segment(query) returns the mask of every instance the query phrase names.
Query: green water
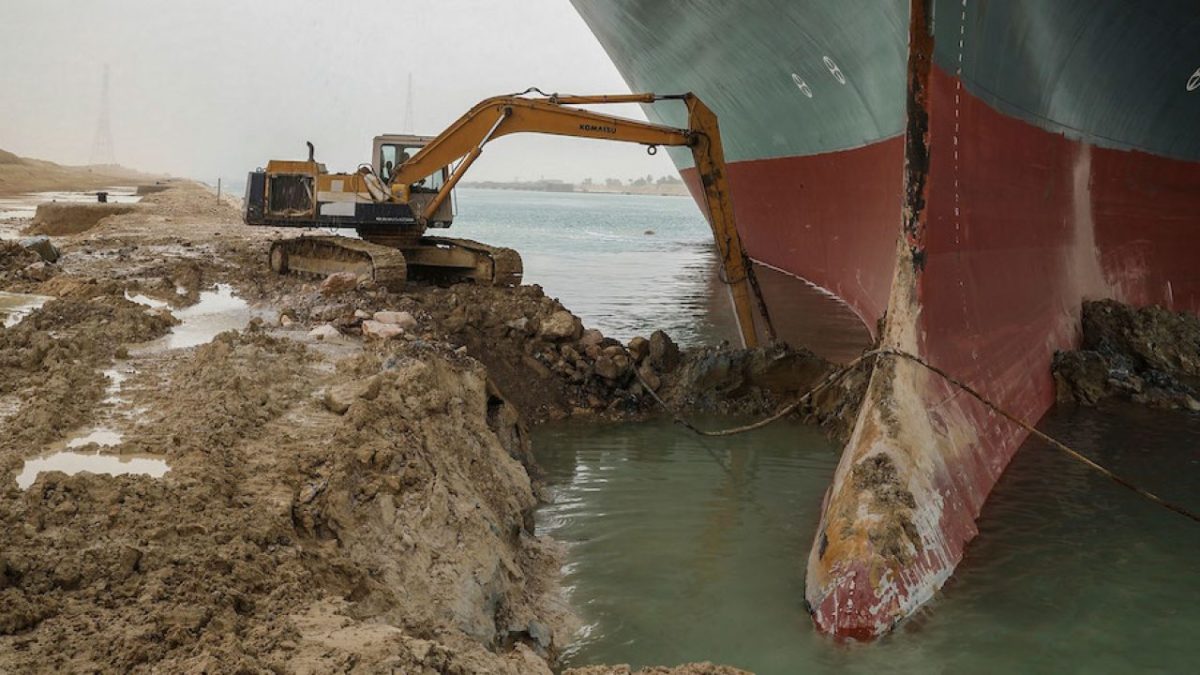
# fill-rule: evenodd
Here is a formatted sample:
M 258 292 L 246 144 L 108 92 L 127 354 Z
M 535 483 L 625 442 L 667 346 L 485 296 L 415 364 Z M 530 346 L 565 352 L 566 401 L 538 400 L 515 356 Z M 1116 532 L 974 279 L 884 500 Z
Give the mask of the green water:
M 446 234 L 514 248 L 522 254 L 526 283 L 538 284 L 584 320 L 585 325 L 601 330 L 607 336 L 624 340 L 662 328 L 683 345 L 717 342 L 721 339 L 736 339 L 736 329 L 724 292 L 717 293 L 717 260 L 713 252 L 711 232 L 693 200 L 687 197 L 459 189 L 456 194 L 457 212 L 455 223 Z
M 533 443 L 555 501 L 538 512 L 539 530 L 569 544 L 564 580 L 571 602 L 586 623 L 568 654 L 569 665 L 628 662 L 636 666 L 709 660 L 767 673 L 830 672 L 1195 672 L 1200 660 L 1200 526 L 1146 502 L 1041 443 L 1029 442 L 1020 450 L 989 501 L 979 522 L 980 532 L 952 580 L 933 602 L 891 636 L 874 644 L 841 644 L 815 632 L 803 606 L 803 566 L 819 515 L 819 502 L 836 466 L 836 449 L 811 427 L 781 423 L 744 436 L 701 440 L 664 421 L 644 424 L 600 426 L 561 424 L 537 429 Z M 1200 416 L 1115 407 L 1107 410 L 1053 410 L 1041 427 L 1165 496 L 1200 509 Z

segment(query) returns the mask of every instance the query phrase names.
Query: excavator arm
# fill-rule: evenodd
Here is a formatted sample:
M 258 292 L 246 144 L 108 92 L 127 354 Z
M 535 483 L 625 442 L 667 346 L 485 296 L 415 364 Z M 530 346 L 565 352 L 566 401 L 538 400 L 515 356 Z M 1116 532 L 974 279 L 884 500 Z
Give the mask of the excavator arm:
M 752 348 L 759 344 L 752 301 L 756 297 L 772 340 L 774 332 L 749 259 L 744 251 L 737 233 L 716 115 L 692 93 L 666 96 L 647 94 L 592 96 L 505 96 L 489 98 L 476 105 L 416 154 L 395 169 L 388 184 L 394 199 L 408 203 L 411 184 L 457 162 L 449 178 L 419 216 L 426 221 L 440 207 L 489 141 L 504 135 L 523 132 L 598 139 L 656 146 L 690 147 L 704 196 L 705 211 L 720 255 L 724 280 L 731 295 L 744 345 Z M 680 129 L 623 118 L 569 106 L 616 103 L 652 103 L 663 100 L 681 100 L 688 109 L 688 129 Z

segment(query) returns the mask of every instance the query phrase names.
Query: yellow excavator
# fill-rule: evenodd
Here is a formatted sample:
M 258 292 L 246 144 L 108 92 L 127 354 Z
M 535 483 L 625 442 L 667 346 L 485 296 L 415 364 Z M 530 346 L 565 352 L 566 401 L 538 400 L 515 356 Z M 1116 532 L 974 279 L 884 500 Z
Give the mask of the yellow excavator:
M 643 144 L 651 155 L 661 146 L 689 147 L 693 154 L 708 218 L 722 262 L 723 276 L 732 298 L 744 344 L 750 348 L 758 344 L 751 296 L 756 295 L 769 331 L 771 326 L 749 260 L 742 249 L 735 225 L 716 115 L 692 94 L 558 95 L 531 89 L 523 93 L 489 98 L 479 103 L 436 137 L 385 134 L 374 139 L 373 160 L 353 173 L 330 173 L 315 158 L 311 142 L 307 161 L 270 160 L 265 168 L 248 174 L 244 217 L 246 224 L 263 226 L 353 228 L 359 238 L 332 235 L 304 236 L 273 242 L 269 262 L 275 272 L 322 276 L 347 270 L 393 290 L 402 289 L 409 275 L 437 280 L 467 280 L 490 285 L 517 285 L 522 279 L 522 262 L 517 252 L 468 240 L 426 236 L 427 228 L 449 227 L 453 220 L 452 191 L 489 142 L 507 134 L 529 132 Z M 648 104 L 666 100 L 681 101 L 688 110 L 688 128 L 681 129 L 613 116 L 572 106 L 623 103 Z

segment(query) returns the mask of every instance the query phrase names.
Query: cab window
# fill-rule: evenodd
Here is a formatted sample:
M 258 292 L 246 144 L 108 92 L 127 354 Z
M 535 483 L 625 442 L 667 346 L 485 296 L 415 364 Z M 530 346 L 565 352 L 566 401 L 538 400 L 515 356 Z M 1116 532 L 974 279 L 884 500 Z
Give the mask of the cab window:
M 383 144 L 380 149 L 379 168 L 380 177 L 385 181 L 390 180 L 393 170 L 397 163 L 397 146 L 390 144 Z

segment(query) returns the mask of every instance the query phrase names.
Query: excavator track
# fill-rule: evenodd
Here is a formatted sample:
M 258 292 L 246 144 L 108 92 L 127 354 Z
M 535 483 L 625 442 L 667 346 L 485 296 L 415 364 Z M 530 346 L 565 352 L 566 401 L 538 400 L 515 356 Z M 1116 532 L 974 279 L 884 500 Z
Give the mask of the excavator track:
M 491 261 L 490 275 L 472 274 L 470 278 L 481 284 L 495 286 L 516 286 L 521 284 L 523 276 L 523 262 L 518 252 L 510 248 L 491 246 L 474 240 L 440 237 L 423 237 L 421 241 L 422 245 L 450 246 L 466 250 L 477 256 L 482 256 Z
M 276 272 L 282 274 L 296 274 L 318 278 L 322 278 L 334 273 L 349 272 L 368 279 L 394 292 L 403 291 L 407 278 L 407 265 L 403 253 L 397 249 L 353 238 L 331 235 L 305 236 L 275 241 L 270 249 L 270 266 Z

